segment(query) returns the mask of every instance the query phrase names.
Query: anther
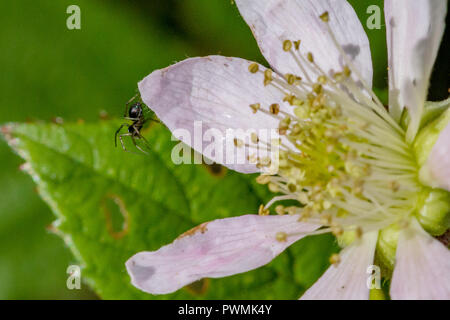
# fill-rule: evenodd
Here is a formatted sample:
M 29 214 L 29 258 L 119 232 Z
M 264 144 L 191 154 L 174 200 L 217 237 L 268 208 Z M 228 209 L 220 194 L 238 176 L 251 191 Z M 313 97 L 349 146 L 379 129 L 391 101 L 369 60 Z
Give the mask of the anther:
M 337 253 L 333 254 L 332 254 L 329 259 L 329 262 L 336 267 L 337 267 L 337 266 L 340 262 L 341 260 L 339 254 L 335 254 Z
M 256 182 L 260 184 L 268 184 L 270 182 L 271 178 L 271 176 L 265 175 L 261 175 L 256 178 Z
M 309 62 L 313 63 L 314 61 L 314 57 L 312 53 L 310 52 L 307 53 L 307 58 Z
M 279 105 L 275 103 L 275 104 L 270 105 L 270 106 L 269 110 L 271 114 L 277 115 L 278 114 L 280 110 L 280 106 Z
M 347 66 L 345 66 L 343 70 L 343 72 L 346 77 L 350 77 L 351 73 L 351 71 L 349 67 Z
M 251 141 L 255 144 L 257 144 L 259 142 L 259 138 L 257 134 L 253 132 L 252 134 L 251 132 Z
M 261 106 L 260 103 L 255 103 L 257 104 L 251 104 L 250 107 L 253 111 L 253 113 L 255 113 L 259 110 Z
M 270 182 L 268 185 L 269 190 L 274 193 L 280 192 L 279 191 L 279 186 L 277 184 L 273 183 Z
M 267 86 L 271 82 L 273 78 L 272 77 L 272 70 L 268 69 L 266 69 L 264 73 L 264 85 Z
M 270 211 L 269 209 L 265 209 L 264 207 L 265 206 L 261 204 L 258 211 L 258 215 L 264 216 L 269 215 Z
M 249 72 L 251 73 L 255 73 L 259 71 L 259 65 L 256 63 L 251 63 L 248 68 Z
M 297 78 L 295 75 L 291 74 L 287 74 L 286 73 L 285 78 L 288 83 L 288 84 L 292 85 L 296 82 Z
M 324 22 L 329 22 L 329 14 L 327 11 L 325 12 L 321 15 L 320 14 L 320 19 Z
M 291 50 L 292 46 L 292 42 L 289 40 L 285 40 L 283 43 L 283 50 L 287 52 Z
M 295 50 L 299 50 L 300 46 L 301 40 L 296 40 L 298 41 L 294 41 L 294 44 Z
M 235 138 L 234 139 L 234 145 L 239 148 L 241 148 L 244 144 L 244 143 L 241 139 Z
M 284 232 L 278 232 L 276 235 L 276 240 L 280 242 L 284 242 L 287 241 L 287 234 Z
M 323 75 L 322 75 L 318 77 L 318 83 L 323 84 L 325 84 L 327 81 L 327 77 Z
M 279 205 L 275 207 L 275 212 L 279 215 L 284 215 L 286 213 L 285 210 L 284 206 L 283 205 Z

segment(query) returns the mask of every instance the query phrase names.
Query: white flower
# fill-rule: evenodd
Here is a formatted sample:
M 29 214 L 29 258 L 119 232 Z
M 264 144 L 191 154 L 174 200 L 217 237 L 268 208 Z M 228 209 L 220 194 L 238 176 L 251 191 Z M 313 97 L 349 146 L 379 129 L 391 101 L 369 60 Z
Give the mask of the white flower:
M 188 59 L 163 70 L 155 71 L 139 83 L 139 89 L 143 100 L 172 131 L 181 128 L 194 132 L 193 123 L 200 120 L 207 127 L 224 131 L 228 128 L 245 129 L 277 129 L 282 134 L 278 175 L 262 174 L 257 180 L 284 195 L 275 198 L 260 210 L 260 215 L 248 215 L 218 220 L 203 224 L 156 251 L 136 253 L 126 264 L 134 285 L 148 293 L 161 294 L 172 292 L 192 282 L 205 277 L 217 278 L 247 271 L 265 265 L 294 242 L 310 234 L 333 232 L 345 247 L 338 256 L 333 257 L 333 264 L 301 298 L 308 299 L 365 299 L 369 297 L 366 268 L 374 263 L 377 242 L 379 259 L 387 264 L 395 262 L 390 292 L 393 299 L 450 298 L 450 255 L 448 249 L 423 229 L 445 225 L 444 220 L 448 219 L 450 180 L 450 125 L 443 130 L 425 163 L 418 164 L 413 143 L 420 128 L 431 71 L 444 29 L 447 2 L 443 0 L 385 0 L 385 11 L 389 59 L 389 112 L 385 109 L 371 89 L 372 64 L 368 39 L 352 7 L 344 0 L 235 0 L 240 12 L 251 28 L 264 56 L 273 68 L 273 72 L 258 64 L 241 59 L 216 56 Z M 259 159 L 257 164 L 224 164 L 233 169 L 244 173 L 255 172 L 269 164 Z M 265 215 L 274 201 L 297 199 L 302 205 L 276 208 L 278 215 Z M 399 123 L 406 106 L 411 120 L 406 129 Z M 191 145 L 201 153 L 203 146 Z M 256 139 L 259 145 L 271 143 Z

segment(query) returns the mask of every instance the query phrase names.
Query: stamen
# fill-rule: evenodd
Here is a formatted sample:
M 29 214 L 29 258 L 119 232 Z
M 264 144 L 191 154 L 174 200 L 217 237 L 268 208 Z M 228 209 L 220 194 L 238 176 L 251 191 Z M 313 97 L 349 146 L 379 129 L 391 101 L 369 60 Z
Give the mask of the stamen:
M 275 202 L 290 200 L 298 201 L 298 205 L 285 206 L 277 205 L 274 210 L 278 215 L 299 214 L 299 221 L 307 221 L 325 226 L 309 234 L 332 232 L 335 236 L 340 236 L 346 231 L 352 230 L 359 237 L 365 232 L 379 229 L 397 221 L 413 211 L 416 205 L 416 198 L 420 187 L 417 182 L 417 166 L 409 146 L 405 141 L 405 132 L 390 116 L 368 87 L 336 39 L 329 25 L 330 15 L 326 12 L 319 17 L 325 24 L 333 42 L 343 57 L 346 65 L 330 76 L 316 63 L 312 51 L 302 55 L 300 51 L 300 41 L 283 40 L 282 49 L 292 56 L 301 70 L 304 80 L 293 72 L 280 75 L 268 69 L 263 72 L 258 66 L 250 65 L 248 70 L 253 73 L 264 73 L 264 86 L 270 85 L 280 91 L 286 104 L 275 101 L 263 108 L 260 103 L 249 105 L 254 112 L 262 112 L 278 120 L 278 131 L 284 140 L 277 139 L 275 143 L 279 147 L 278 171 L 276 175 L 264 174 L 257 178 L 258 183 L 267 185 L 270 191 L 283 194 L 272 199 L 265 205 L 259 208 L 259 215 L 269 214 L 269 209 Z M 259 158 L 255 155 L 249 158 L 255 161 L 258 168 L 273 166 L 271 158 Z M 268 150 L 274 146 L 263 141 L 254 132 L 251 136 L 252 147 L 266 145 Z M 281 241 L 292 234 L 281 233 L 277 238 Z M 249 146 L 237 139 L 235 146 Z M 339 255 L 335 255 L 333 264 L 339 263 Z M 317 80 L 312 82 L 310 74 Z M 286 110 L 288 103 L 292 110 Z

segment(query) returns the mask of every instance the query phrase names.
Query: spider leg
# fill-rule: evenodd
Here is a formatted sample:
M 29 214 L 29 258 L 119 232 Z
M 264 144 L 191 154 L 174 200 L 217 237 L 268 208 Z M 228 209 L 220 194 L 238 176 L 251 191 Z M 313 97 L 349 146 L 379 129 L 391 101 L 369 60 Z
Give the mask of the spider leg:
M 115 133 L 115 147 L 117 147 L 117 138 L 118 134 L 124 126 L 130 127 L 129 126 L 129 124 L 125 123 L 123 123 Z
M 124 118 L 126 118 L 128 114 L 129 108 L 130 103 L 135 100 L 138 95 L 138 93 L 136 93 L 126 104 L 126 110 L 125 108 Z
M 135 139 L 137 139 L 133 136 L 131 136 L 132 140 L 133 143 L 135 147 L 143 153 L 148 155 L 148 152 L 144 151 L 136 142 Z M 138 135 L 139 138 L 144 138 L 140 135 Z
M 150 144 L 149 143 L 146 139 L 140 132 L 136 127 L 134 123 L 132 126 L 134 129 L 135 134 L 138 138 L 143 140 L 147 147 L 150 148 Z M 147 154 L 149 153 L 145 151 L 139 146 L 138 146 L 135 140 L 136 138 L 133 134 L 132 136 L 132 140 L 136 148 L 143 152 L 143 153 Z
M 120 139 L 123 150 L 127 152 L 139 155 L 142 155 L 139 153 L 128 150 L 125 146 L 123 139 L 123 137 L 128 136 L 130 136 L 134 145 L 136 146 L 136 144 L 134 140 L 135 139 L 132 134 L 133 133 L 127 133 L 120 135 L 119 138 Z

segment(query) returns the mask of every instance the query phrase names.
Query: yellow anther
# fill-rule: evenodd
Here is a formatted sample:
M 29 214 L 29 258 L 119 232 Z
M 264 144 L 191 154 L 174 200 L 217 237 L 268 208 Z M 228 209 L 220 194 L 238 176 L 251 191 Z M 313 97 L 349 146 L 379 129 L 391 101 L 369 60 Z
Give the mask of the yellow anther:
M 270 106 L 269 110 L 271 114 L 277 115 L 278 114 L 280 110 L 280 106 L 279 105 L 275 103 L 275 104 L 270 105 Z
M 275 207 L 275 212 L 279 215 L 284 215 L 286 213 L 285 210 L 284 206 L 280 205 L 279 205 Z
M 261 106 L 260 103 L 255 103 L 257 104 L 251 104 L 250 107 L 253 111 L 253 113 L 255 113 L 259 110 Z
M 338 226 L 334 226 L 331 228 L 333 235 L 337 236 L 337 237 L 342 235 L 344 231 L 342 228 L 343 227 Z
M 299 50 L 300 46 L 301 40 L 296 40 L 298 41 L 294 41 L 294 44 L 295 50 Z
M 277 184 L 273 183 L 270 182 L 268 185 L 269 190 L 272 192 L 277 193 L 279 190 L 279 186 Z
M 256 178 L 256 182 L 260 184 L 268 184 L 270 182 L 271 178 L 271 176 L 267 175 L 261 175 Z
M 289 40 L 285 40 L 283 43 L 283 50 L 287 52 L 291 50 L 292 46 L 292 42 Z
M 344 77 L 344 76 L 342 72 L 338 72 L 334 74 L 333 77 L 334 78 L 336 82 L 342 82 Z
M 320 19 L 325 22 L 329 22 L 329 14 L 327 11 L 325 12 L 324 13 L 320 15 Z
M 307 58 L 309 62 L 313 63 L 314 61 L 314 57 L 312 53 L 310 52 L 307 53 Z
M 320 222 L 325 225 L 331 225 L 332 221 L 332 216 L 328 213 L 323 214 L 320 218 Z
M 259 138 L 257 134 L 253 132 L 251 134 L 251 139 L 252 143 L 258 144 L 257 143 L 259 142 Z
M 269 209 L 265 209 L 264 207 L 265 206 L 261 204 L 258 211 L 258 215 L 264 216 L 269 215 L 270 211 Z
M 346 77 L 350 77 L 351 73 L 351 71 L 349 67 L 347 66 L 345 66 L 343 72 Z
M 249 72 L 251 73 L 255 73 L 259 71 L 259 65 L 256 63 L 251 63 L 248 68 Z
M 341 260 L 339 254 L 332 254 L 329 259 L 329 261 L 332 265 L 337 266 L 340 262 Z
M 288 190 L 292 193 L 294 193 L 297 189 L 296 185 L 291 183 L 289 184 L 288 185 Z
M 284 102 L 288 102 L 291 105 L 293 105 L 293 102 L 296 97 L 293 95 L 288 95 L 290 94 L 286 95 L 283 99 Z
M 291 74 L 287 74 L 286 73 L 285 78 L 288 83 L 288 84 L 292 85 L 296 82 L 297 78 L 295 75 Z
M 327 81 L 327 77 L 323 75 L 322 75 L 318 77 L 318 83 L 323 84 L 325 84 Z
M 322 85 L 320 83 L 316 83 L 312 85 L 314 86 L 312 87 L 314 92 L 317 94 L 318 94 L 322 93 L 323 89 Z
M 244 143 L 241 139 L 235 138 L 234 139 L 234 145 L 239 148 L 241 148 L 244 144 Z
M 272 75 L 272 70 L 268 69 L 266 69 L 264 73 L 264 85 L 266 86 L 273 80 Z
M 276 240 L 280 242 L 286 242 L 287 240 L 287 234 L 284 232 L 277 232 L 276 236 Z

